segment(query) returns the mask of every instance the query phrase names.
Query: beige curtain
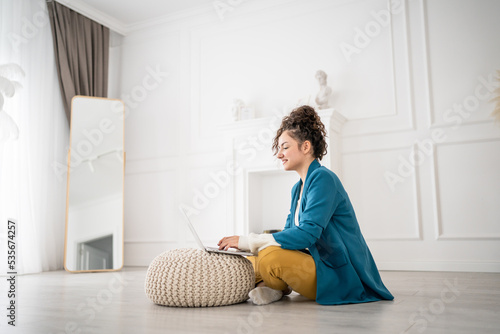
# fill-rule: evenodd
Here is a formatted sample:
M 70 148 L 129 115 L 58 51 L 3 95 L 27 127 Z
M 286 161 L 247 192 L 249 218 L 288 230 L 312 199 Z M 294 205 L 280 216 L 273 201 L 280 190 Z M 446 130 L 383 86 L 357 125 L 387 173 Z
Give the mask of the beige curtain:
M 55 1 L 48 1 L 47 5 L 49 14 L 54 45 L 55 56 L 63 102 L 68 121 L 70 121 L 71 99 L 76 95 L 107 97 L 108 75 L 109 35 L 109 28 L 103 26 Z

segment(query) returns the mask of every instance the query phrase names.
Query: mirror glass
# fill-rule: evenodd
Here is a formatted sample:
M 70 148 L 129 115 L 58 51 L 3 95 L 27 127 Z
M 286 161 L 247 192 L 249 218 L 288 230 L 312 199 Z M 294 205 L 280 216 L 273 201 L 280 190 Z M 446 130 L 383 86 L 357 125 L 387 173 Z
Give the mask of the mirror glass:
M 125 157 L 124 148 L 124 105 L 122 101 L 113 99 L 79 96 L 75 96 L 72 101 L 70 133 L 70 146 L 68 154 L 68 166 L 65 253 L 64 264 L 67 271 L 77 272 L 84 271 L 99 271 L 120 270 L 123 265 L 123 202 Z

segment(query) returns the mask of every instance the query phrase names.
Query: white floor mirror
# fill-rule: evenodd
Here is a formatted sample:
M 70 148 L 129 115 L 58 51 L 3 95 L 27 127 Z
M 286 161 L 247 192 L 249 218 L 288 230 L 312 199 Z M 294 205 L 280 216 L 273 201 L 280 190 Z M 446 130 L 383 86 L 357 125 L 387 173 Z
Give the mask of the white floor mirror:
M 121 100 L 81 96 L 75 96 L 72 100 L 70 134 L 70 146 L 68 154 L 68 168 L 64 265 L 66 270 L 71 272 L 104 271 L 120 270 L 123 266 L 123 246 L 124 224 L 123 220 L 125 155 L 124 148 L 124 105 Z

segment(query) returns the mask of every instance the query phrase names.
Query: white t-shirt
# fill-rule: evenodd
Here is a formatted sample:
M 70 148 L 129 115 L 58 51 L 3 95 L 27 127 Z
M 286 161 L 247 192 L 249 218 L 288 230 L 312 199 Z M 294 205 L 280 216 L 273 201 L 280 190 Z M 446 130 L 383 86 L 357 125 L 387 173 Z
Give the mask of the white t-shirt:
M 302 185 L 301 187 L 299 197 L 296 208 L 294 220 L 296 226 L 300 225 L 299 224 L 298 216 L 301 202 L 302 192 Z

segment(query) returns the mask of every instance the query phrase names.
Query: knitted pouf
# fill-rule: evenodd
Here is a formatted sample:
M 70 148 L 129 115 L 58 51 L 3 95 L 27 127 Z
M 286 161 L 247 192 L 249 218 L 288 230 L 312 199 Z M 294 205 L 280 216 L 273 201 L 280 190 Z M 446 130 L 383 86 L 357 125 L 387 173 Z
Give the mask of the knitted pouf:
M 148 269 L 145 282 L 145 291 L 148 298 L 154 303 L 168 306 L 187 307 L 200 307 L 230 305 L 248 300 L 248 292 L 254 287 L 255 279 L 253 267 L 250 261 L 241 256 L 212 253 L 195 249 L 176 249 L 163 252 L 154 259 Z

